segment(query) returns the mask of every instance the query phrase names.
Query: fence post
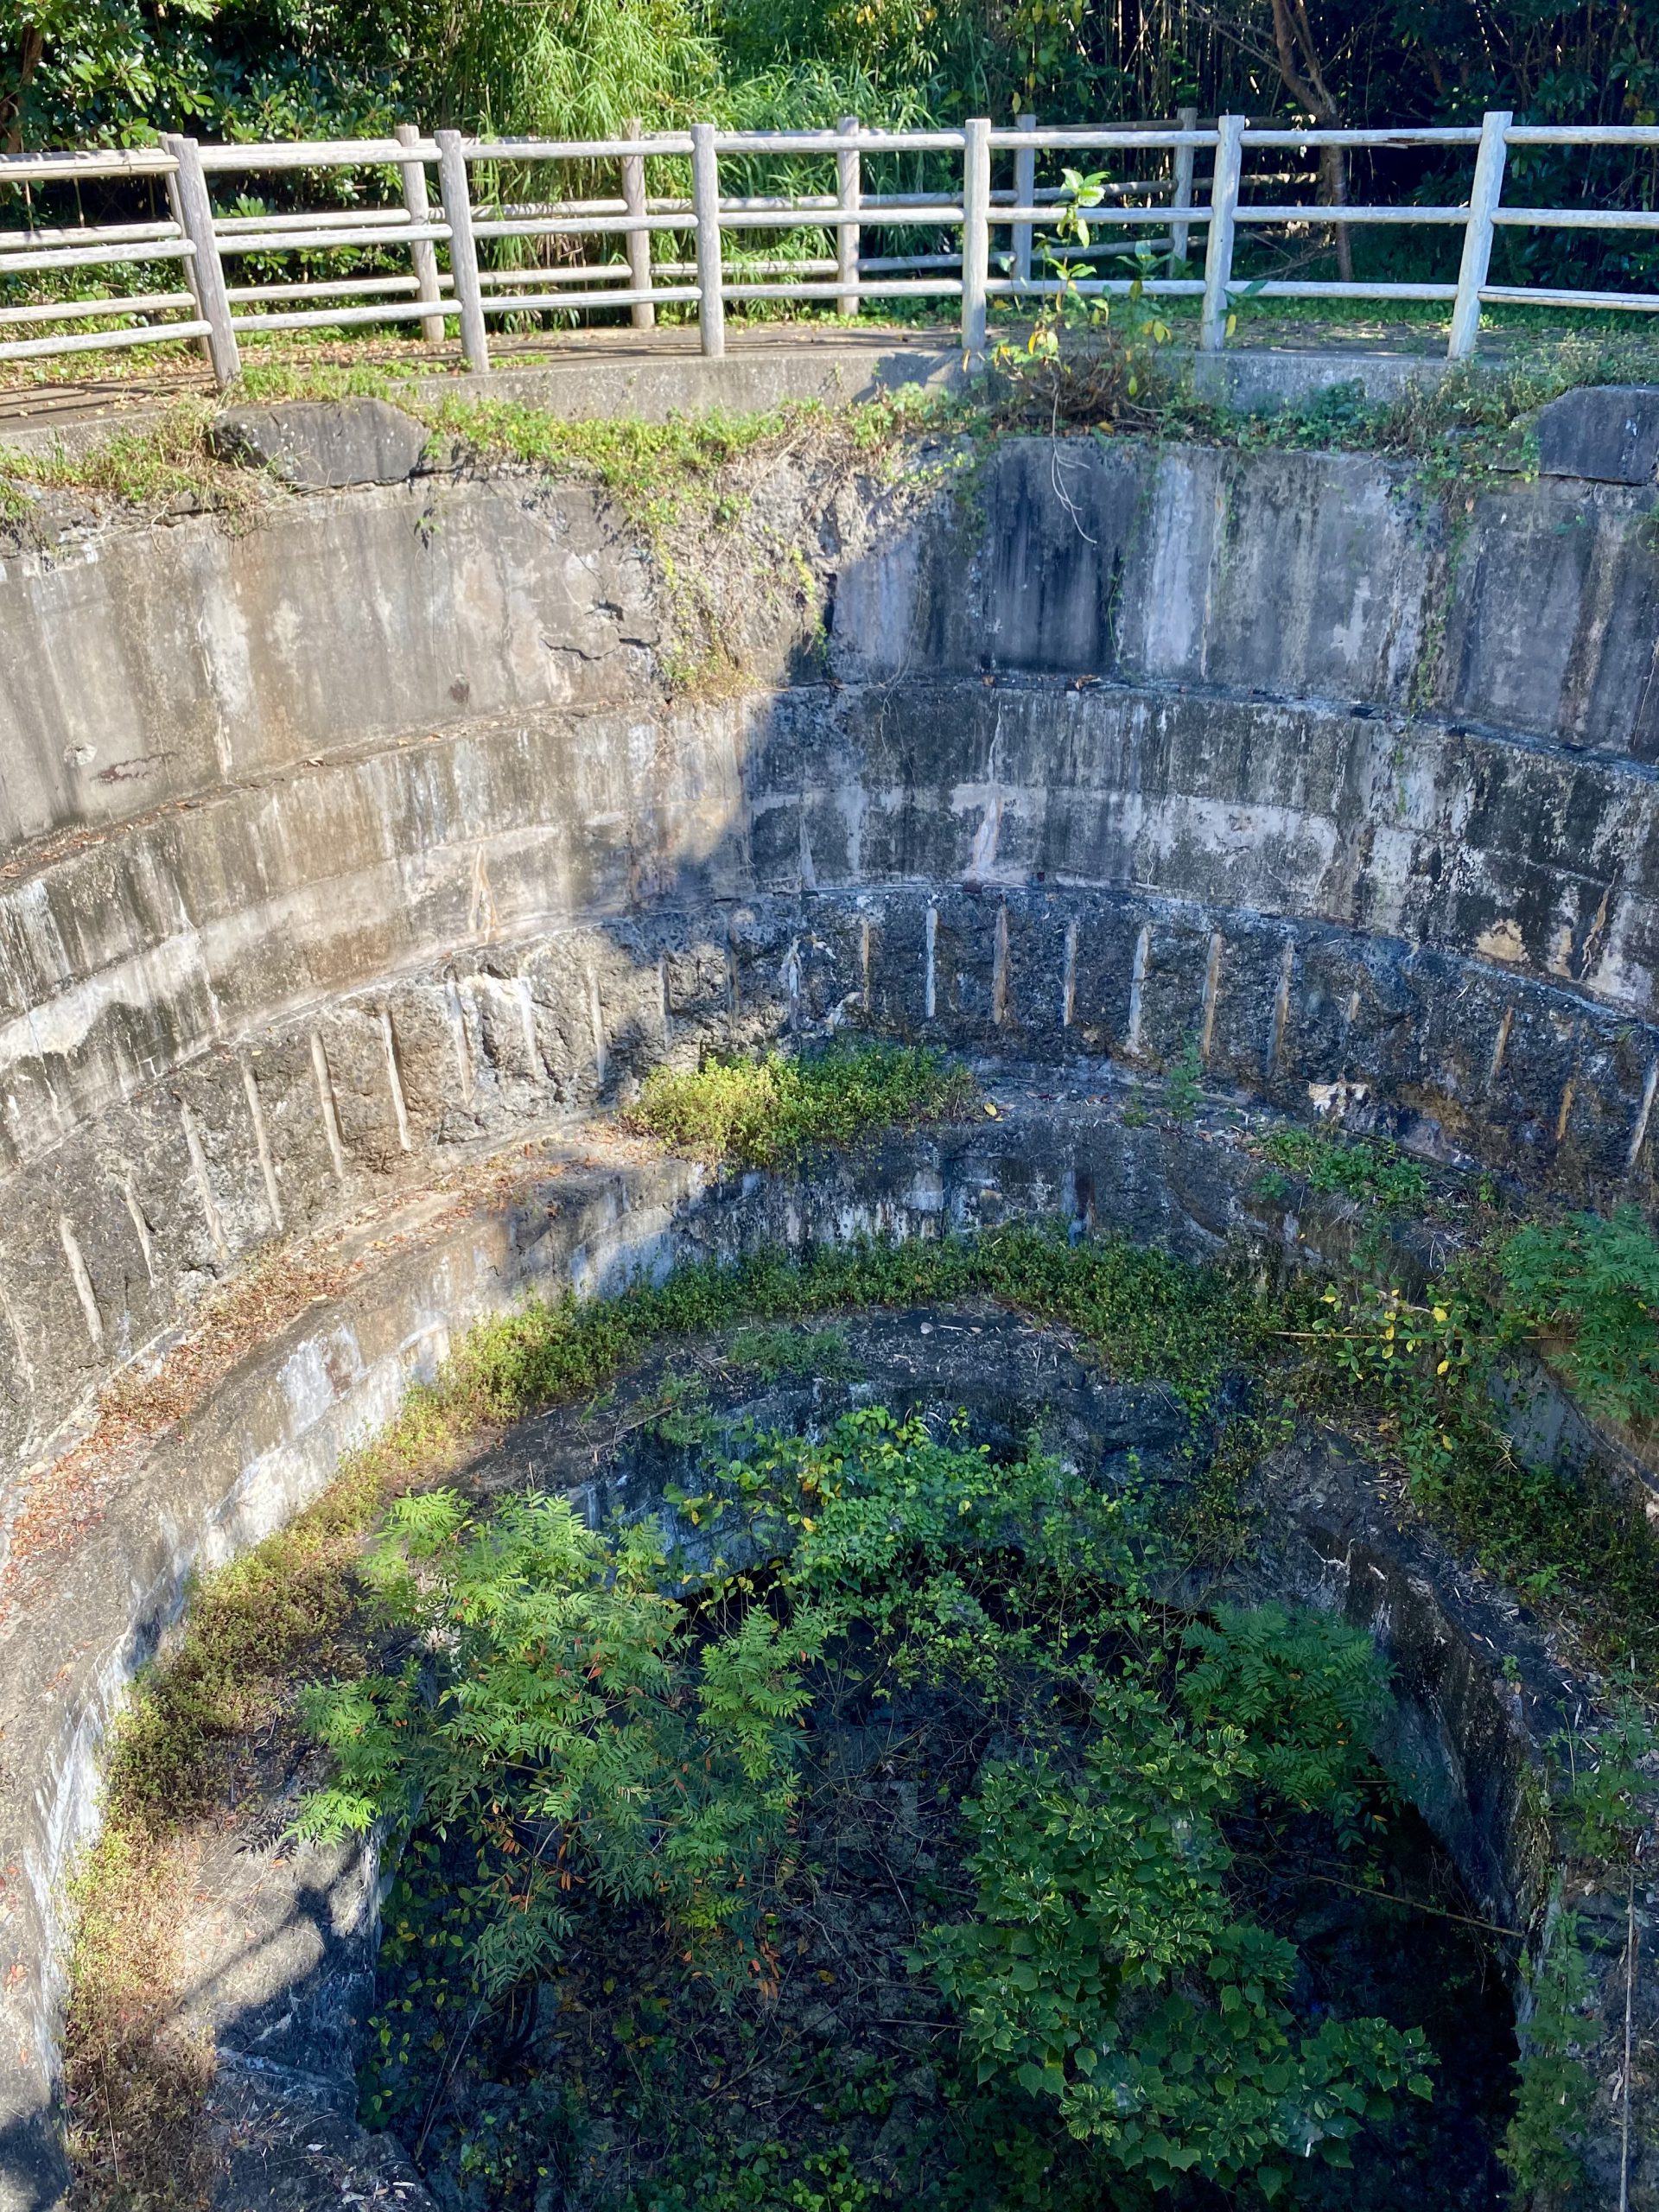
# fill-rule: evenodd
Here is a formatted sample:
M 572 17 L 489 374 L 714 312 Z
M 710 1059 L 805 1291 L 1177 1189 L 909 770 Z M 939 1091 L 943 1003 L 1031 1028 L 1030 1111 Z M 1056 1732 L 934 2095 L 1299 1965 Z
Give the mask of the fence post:
M 469 371 L 483 373 L 488 367 L 488 346 L 473 227 L 469 186 L 461 135 L 453 130 L 441 130 L 435 134 L 439 152 L 439 176 L 444 219 L 449 229 L 450 262 L 460 319 L 462 358 Z
M 971 371 L 982 366 L 987 335 L 991 161 L 988 118 L 965 120 L 963 185 L 962 342 L 966 366 Z
M 719 179 L 715 127 L 708 123 L 692 124 L 693 207 L 696 228 L 699 322 L 702 355 L 709 358 L 722 358 L 725 348 L 722 249 L 721 232 Z
M 1189 208 L 1192 204 L 1196 149 L 1190 144 L 1175 148 L 1173 168 L 1172 210 Z M 1190 225 L 1173 219 L 1171 232 L 1171 270 L 1173 275 L 1178 266 L 1184 268 L 1187 259 L 1190 242 Z M 1183 107 L 1176 111 L 1177 128 L 1183 132 L 1197 130 L 1198 112 L 1195 107 Z
M 620 166 L 621 193 L 626 213 L 643 217 L 647 213 L 645 157 L 641 152 L 622 156 Z M 624 234 L 631 289 L 649 289 L 652 284 L 652 241 L 650 230 L 643 228 Z M 632 304 L 630 312 L 631 327 L 639 330 L 655 327 L 655 305 L 649 301 Z M 625 136 L 632 140 L 643 136 L 643 119 L 632 117 L 625 123 Z
M 1483 118 L 1447 350 L 1449 359 L 1467 359 L 1474 354 L 1478 334 L 1481 290 L 1487 281 L 1493 239 L 1493 216 L 1502 199 L 1506 159 L 1506 134 L 1513 120 L 1513 111 L 1488 111 Z
M 232 382 L 239 372 L 239 355 L 214 228 L 211 204 L 196 139 L 175 134 L 162 134 L 161 147 L 176 163 L 177 208 L 185 235 L 194 248 L 194 280 L 191 288 L 209 325 L 208 353 L 215 380 L 221 390 Z
M 1237 115 L 1219 116 L 1206 251 L 1199 342 L 1200 352 L 1220 352 L 1225 342 L 1236 206 L 1239 196 L 1243 132 L 1247 118 Z
M 188 239 L 175 170 L 164 175 L 163 181 L 170 216 L 182 238 Z M 201 296 L 194 269 L 194 256 L 184 257 L 181 265 L 185 282 L 194 302 L 196 321 L 205 320 Z M 211 340 L 202 334 L 193 341 L 202 359 L 212 366 Z
M 429 223 L 430 214 L 424 163 L 417 159 L 400 163 L 404 201 L 412 226 L 423 227 Z M 435 245 L 429 238 L 411 240 L 410 255 L 420 301 L 439 306 L 442 297 Z M 445 335 L 445 321 L 441 312 L 421 318 L 422 337 L 429 344 L 442 344 Z M 420 135 L 416 125 L 400 122 L 393 133 L 400 144 L 408 147 L 417 142 Z
M 858 210 L 861 197 L 861 157 L 857 149 L 837 150 L 837 205 L 842 214 Z M 837 276 L 842 284 L 857 285 L 861 245 L 861 226 L 843 221 L 836 231 Z M 848 291 L 837 298 L 837 314 L 843 318 L 855 318 L 860 313 L 861 302 L 857 291 Z M 843 116 L 836 126 L 841 134 L 856 133 L 861 126 L 857 116 Z
M 1014 168 L 1014 188 L 1016 206 L 1033 205 L 1036 158 L 1034 147 L 1021 147 L 1015 150 Z M 1033 227 L 1027 223 L 1014 225 L 1012 232 L 1013 275 L 1022 286 L 1030 283 L 1032 274 Z M 1016 115 L 1016 128 L 1023 131 L 1035 130 L 1037 118 L 1033 114 Z

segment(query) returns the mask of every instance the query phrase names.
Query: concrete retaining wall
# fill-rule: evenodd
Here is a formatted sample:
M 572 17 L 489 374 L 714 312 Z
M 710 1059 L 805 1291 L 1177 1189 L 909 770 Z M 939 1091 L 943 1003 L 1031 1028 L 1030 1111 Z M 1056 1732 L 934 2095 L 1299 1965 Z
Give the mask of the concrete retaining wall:
M 280 501 L 238 528 L 199 515 L 143 529 L 53 505 L 39 543 L 0 558 L 0 1454 L 14 1466 L 41 1452 L 86 1391 L 266 1241 L 394 1193 L 459 1148 L 614 1095 L 659 1053 L 849 1018 L 984 1051 L 1160 1066 L 1195 1041 L 1211 1081 L 1288 1105 L 1338 1098 L 1417 1141 L 1586 1196 L 1652 1198 L 1656 878 L 1652 491 L 1518 479 L 1448 515 L 1399 468 L 1369 458 L 1027 440 L 975 455 L 922 446 L 897 482 L 798 454 L 753 467 L 747 512 L 707 530 L 695 579 L 753 677 L 742 696 L 669 702 L 657 670 L 668 608 L 651 551 L 591 490 L 524 474 L 454 474 Z

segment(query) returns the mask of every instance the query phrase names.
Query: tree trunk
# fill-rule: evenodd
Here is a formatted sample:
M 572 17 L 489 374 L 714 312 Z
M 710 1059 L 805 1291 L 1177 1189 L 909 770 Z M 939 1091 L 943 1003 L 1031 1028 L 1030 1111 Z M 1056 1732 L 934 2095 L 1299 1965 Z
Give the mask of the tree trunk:
M 1340 106 L 1325 81 L 1305 0 L 1272 0 L 1275 48 L 1281 76 L 1288 92 L 1320 128 L 1336 128 L 1340 126 Z M 1320 148 L 1319 196 L 1326 205 L 1345 205 L 1346 178 L 1344 149 L 1338 145 Z M 1339 223 L 1334 226 L 1338 276 L 1344 284 L 1354 281 L 1350 227 Z
M 39 27 L 31 22 L 23 24 L 15 84 L 10 91 L 0 97 L 0 133 L 3 134 L 3 152 L 14 156 L 22 151 L 22 111 L 26 94 L 43 55 L 44 36 Z
M 1339 146 L 1327 146 L 1320 149 L 1321 192 L 1328 205 L 1343 206 L 1346 200 L 1346 166 L 1344 149 Z M 1346 284 L 1354 281 L 1350 226 L 1339 223 L 1333 226 L 1339 279 Z

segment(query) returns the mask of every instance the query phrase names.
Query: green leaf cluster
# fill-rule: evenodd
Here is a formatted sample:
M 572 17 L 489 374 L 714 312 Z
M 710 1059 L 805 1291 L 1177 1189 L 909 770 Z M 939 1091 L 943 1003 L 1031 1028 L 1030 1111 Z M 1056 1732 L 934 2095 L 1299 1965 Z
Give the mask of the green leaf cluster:
M 1387 1214 L 1404 1214 L 1421 1210 L 1428 1199 L 1428 1181 L 1423 1168 L 1386 1140 L 1341 1138 L 1324 1129 L 1288 1126 L 1270 1134 L 1262 1143 L 1264 1156 L 1313 1192 L 1345 1196 L 1368 1204 Z
M 686 1606 L 666 1593 L 667 1562 L 654 1528 L 642 1523 L 604 1537 L 586 1528 L 561 1497 L 517 1499 L 478 1527 L 454 1493 L 436 1492 L 395 1505 L 372 1567 L 386 1610 L 423 1647 L 397 1674 L 312 1689 L 305 1705 L 312 1728 L 334 1758 L 334 1777 L 307 1803 L 302 1828 L 321 1838 L 365 1832 L 377 1821 L 460 1833 L 478 1847 L 487 1911 L 471 1961 L 481 1991 L 495 1996 L 556 1959 L 571 1929 L 571 1893 L 580 1887 L 615 1906 L 649 1906 L 687 1942 L 700 1970 L 736 1983 L 751 1965 L 757 1878 L 782 1839 L 793 1800 L 794 1725 L 807 1698 L 800 1668 L 822 1639 L 806 1618 L 791 1623 L 787 1649 L 764 1610 L 747 1610 L 731 1632 L 700 1639 L 690 1633 Z
M 1587 1407 L 1626 1422 L 1659 1416 L 1659 1243 L 1635 1206 L 1624 1206 L 1608 1217 L 1580 1213 L 1564 1224 L 1530 1225 L 1511 1237 L 1500 1255 L 1499 1264 L 1512 1318 L 1522 1326 L 1545 1334 L 1547 1353 Z
M 1429 2095 L 1421 2039 L 1373 2018 L 1297 2026 L 1287 1999 L 1297 1967 L 1294 1946 L 1238 1912 L 1230 1895 L 1226 1822 L 1248 1803 L 1319 1808 L 1334 1817 L 1357 1812 L 1370 1733 L 1384 1694 L 1368 1641 L 1320 1617 L 1297 1620 L 1272 1607 L 1255 1614 L 1231 1610 L 1179 1631 L 1173 1697 L 1162 1676 L 1168 1649 L 1135 1657 L 1095 1692 L 1091 1739 L 1070 1764 L 1046 1753 L 988 1765 L 969 1814 L 977 1842 L 969 1864 L 978 1887 L 974 1917 L 934 1929 L 922 1952 L 961 2007 L 982 2082 L 1009 2069 L 1023 2088 L 1056 2099 L 1069 2130 L 1158 2189 L 1195 2173 L 1230 2188 L 1249 2181 L 1271 2198 L 1284 2187 L 1290 2158 L 1347 2164 L 1351 2138 L 1402 2087 Z

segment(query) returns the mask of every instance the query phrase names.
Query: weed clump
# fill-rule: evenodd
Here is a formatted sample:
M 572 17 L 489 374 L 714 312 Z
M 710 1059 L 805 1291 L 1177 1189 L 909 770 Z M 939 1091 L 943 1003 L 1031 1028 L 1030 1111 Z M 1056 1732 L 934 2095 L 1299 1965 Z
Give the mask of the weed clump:
M 1428 1179 L 1421 1166 L 1386 1140 L 1344 1139 L 1322 1129 L 1288 1126 L 1273 1132 L 1262 1141 L 1262 1153 L 1274 1165 L 1262 1180 L 1264 1196 L 1282 1196 L 1287 1175 L 1315 1193 L 1339 1195 L 1366 1203 L 1385 1214 L 1403 1215 L 1421 1211 L 1429 1198 Z
M 673 1148 L 715 1163 L 755 1169 L 793 1166 L 815 1145 L 846 1145 L 874 1131 L 939 1120 L 973 1110 L 977 1090 L 968 1072 L 931 1049 L 850 1040 L 814 1055 L 787 1056 L 773 1051 L 760 1058 L 709 1062 L 694 1072 L 655 1070 L 625 1124 L 660 1138 Z
M 1659 1417 L 1659 1243 L 1634 1206 L 1620 1208 L 1610 1219 L 1583 1213 L 1563 1224 L 1535 1224 L 1521 1229 L 1504 1246 L 1498 1260 L 1509 1310 L 1517 1325 L 1541 1335 L 1550 1360 L 1587 1408 L 1628 1423 Z

